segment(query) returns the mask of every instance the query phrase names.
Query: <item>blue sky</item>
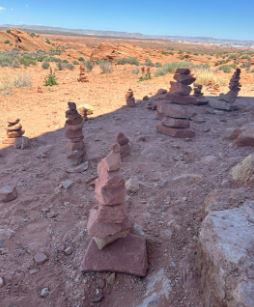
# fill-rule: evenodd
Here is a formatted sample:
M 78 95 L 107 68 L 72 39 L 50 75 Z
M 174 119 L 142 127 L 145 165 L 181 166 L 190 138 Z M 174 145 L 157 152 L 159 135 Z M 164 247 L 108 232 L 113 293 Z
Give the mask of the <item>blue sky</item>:
M 145 0 L 131 0 L 127 1 L 119 0 L 67 0 L 58 1 L 56 0 L 29 0 L 25 1 L 19 0 L 0 0 L 0 24 L 29 24 L 55 26 L 70 28 L 76 28 L 102 30 L 109 30 L 131 32 L 137 32 L 145 34 L 160 35 L 203 36 L 221 38 L 254 40 L 254 0 Z

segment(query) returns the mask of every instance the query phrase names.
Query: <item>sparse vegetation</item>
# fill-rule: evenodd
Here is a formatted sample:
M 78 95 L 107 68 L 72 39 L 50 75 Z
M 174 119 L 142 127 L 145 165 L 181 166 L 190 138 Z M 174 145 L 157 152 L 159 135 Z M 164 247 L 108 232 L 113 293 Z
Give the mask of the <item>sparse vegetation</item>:
M 145 61 L 144 65 L 148 67 L 153 67 L 156 65 L 150 60 L 152 59 L 147 58 Z
M 104 60 L 99 62 L 99 66 L 101 70 L 101 71 L 103 74 L 107 74 L 112 72 L 112 63 L 110 61 Z
M 139 66 L 139 62 L 137 58 L 135 57 L 128 57 L 126 58 L 121 58 L 117 60 L 117 64 L 119 65 L 123 65 L 127 64 Z
M 85 67 L 87 72 L 91 72 L 93 70 L 94 64 L 92 61 L 88 60 L 86 61 L 85 62 Z
M 172 63 L 167 63 L 156 69 L 155 74 L 156 77 L 165 75 L 169 73 L 173 73 L 177 68 L 182 68 L 189 67 L 189 68 L 193 67 L 193 64 L 190 62 L 170 62 Z
M 10 40 L 6 40 L 5 39 L 4 44 L 11 44 Z
M 57 81 L 57 79 L 55 74 L 51 69 L 50 72 L 47 76 L 44 81 L 44 86 L 54 86 L 58 84 Z
M 33 84 L 32 83 L 30 75 L 26 74 L 22 74 L 22 75 L 17 76 L 14 81 L 13 83 L 15 88 L 29 87 Z
M 48 69 L 50 65 L 49 64 L 48 62 L 43 62 L 42 65 L 43 70 L 44 69 Z
M 196 82 L 203 85 L 217 84 L 221 86 L 223 86 L 227 84 L 228 80 L 220 76 L 208 68 L 194 68 L 193 72 L 197 78 Z
M 140 71 L 139 72 L 139 68 L 135 68 L 132 70 L 132 74 L 134 74 L 138 75 Z
M 222 65 L 218 68 L 219 70 L 224 72 L 225 73 L 231 73 L 232 69 L 236 67 L 235 66 L 231 64 L 232 65 L 228 64 L 223 64 L 225 65 Z

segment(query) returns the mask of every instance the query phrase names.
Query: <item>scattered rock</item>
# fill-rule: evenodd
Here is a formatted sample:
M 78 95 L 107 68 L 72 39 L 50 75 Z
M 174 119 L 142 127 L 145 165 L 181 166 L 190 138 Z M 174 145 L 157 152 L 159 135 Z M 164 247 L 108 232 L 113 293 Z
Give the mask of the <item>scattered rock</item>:
M 78 165 L 79 166 L 71 167 L 67 168 L 66 171 L 68 173 L 82 173 L 86 171 L 86 169 L 87 171 L 89 166 L 88 161 L 85 161 L 85 162 Z
M 99 289 L 96 289 L 96 292 L 92 299 L 93 304 L 94 303 L 98 303 L 101 302 L 104 298 L 103 292 Z
M 18 138 L 17 138 L 15 142 L 15 146 L 17 149 L 21 149 L 22 150 L 26 149 L 30 147 L 30 141 L 28 137 L 23 136 Z
M 34 257 L 34 261 L 38 264 L 43 264 L 48 261 L 48 256 L 45 254 L 41 252 L 37 252 Z
M 15 186 L 7 185 L 0 188 L 0 202 L 9 202 L 16 199 L 17 197 L 17 191 Z
M 254 154 L 251 154 L 248 156 L 243 160 L 232 168 L 230 173 L 234 181 L 236 181 L 242 184 L 253 184 L 254 182 Z
M 64 254 L 67 255 L 67 256 L 72 254 L 73 252 L 73 248 L 70 246 L 66 247 L 64 250 Z
M 140 188 L 140 184 L 138 180 L 136 179 L 138 178 L 133 178 L 133 177 L 129 179 L 128 179 L 125 184 L 127 192 L 134 193 L 138 192 L 139 188 Z
M 40 293 L 40 297 L 45 298 L 49 295 L 49 288 L 44 288 L 42 289 L 41 289 Z
M 74 183 L 72 180 L 68 179 L 64 180 L 61 184 L 61 188 L 62 187 L 66 190 L 70 188 L 71 188 L 71 187 Z

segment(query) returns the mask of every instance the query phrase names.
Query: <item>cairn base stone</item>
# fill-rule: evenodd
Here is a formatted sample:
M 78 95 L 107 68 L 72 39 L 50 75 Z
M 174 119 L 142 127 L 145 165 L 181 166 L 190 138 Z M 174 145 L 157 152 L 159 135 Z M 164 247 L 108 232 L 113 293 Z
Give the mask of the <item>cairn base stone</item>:
M 164 126 L 162 123 L 159 123 L 157 126 L 157 131 L 163 134 L 178 138 L 191 138 L 195 136 L 195 132 L 189 129 L 172 128 Z
M 87 272 L 116 272 L 130 274 L 143 277 L 146 275 L 147 270 L 148 266 L 147 259 L 146 240 L 142 237 L 137 236 L 130 233 L 126 238 L 119 239 L 113 243 L 107 246 L 101 250 L 98 249 L 94 240 L 91 240 L 85 255 L 82 265 L 82 271 Z
M 180 105 L 196 105 L 197 103 L 197 98 L 193 96 L 185 96 L 175 95 L 171 95 L 173 96 L 169 96 L 170 102 L 173 103 Z
M 238 110 L 238 107 L 236 106 L 221 100 L 214 100 L 212 101 L 213 100 L 209 101 L 210 108 L 211 106 L 212 108 L 224 111 L 234 111 Z

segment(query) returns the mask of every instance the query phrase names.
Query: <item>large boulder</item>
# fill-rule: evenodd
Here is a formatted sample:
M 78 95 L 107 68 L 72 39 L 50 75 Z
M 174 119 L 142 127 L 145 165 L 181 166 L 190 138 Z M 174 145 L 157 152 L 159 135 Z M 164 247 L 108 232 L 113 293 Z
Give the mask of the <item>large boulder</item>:
M 201 246 L 202 256 L 202 279 L 204 288 L 205 306 L 251 307 L 254 307 L 254 201 L 246 201 L 241 207 L 225 210 L 210 212 L 203 221 L 199 238 Z

